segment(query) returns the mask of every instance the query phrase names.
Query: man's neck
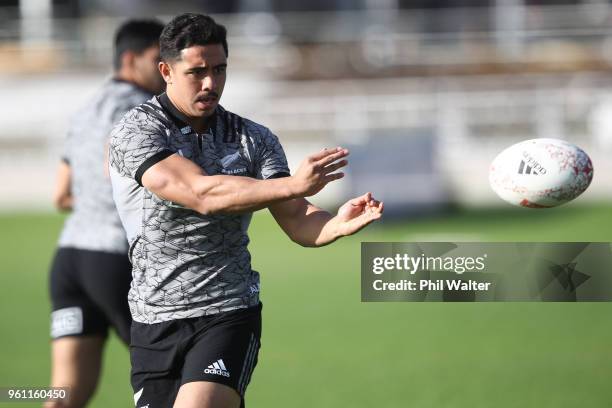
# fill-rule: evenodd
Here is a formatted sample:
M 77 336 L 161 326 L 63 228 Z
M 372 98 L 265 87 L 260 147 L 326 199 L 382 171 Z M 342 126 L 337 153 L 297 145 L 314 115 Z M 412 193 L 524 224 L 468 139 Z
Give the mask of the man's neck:
M 133 75 L 129 70 L 125 69 L 121 69 L 114 73 L 114 78 L 118 80 L 127 82 L 131 83 L 147 92 L 154 93 L 144 86 L 136 75 Z

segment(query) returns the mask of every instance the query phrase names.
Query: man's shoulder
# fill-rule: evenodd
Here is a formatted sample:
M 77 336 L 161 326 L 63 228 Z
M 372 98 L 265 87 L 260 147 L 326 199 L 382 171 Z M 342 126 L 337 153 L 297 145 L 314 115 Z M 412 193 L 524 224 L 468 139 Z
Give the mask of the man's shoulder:
M 142 103 L 138 104 L 128 111 L 119 122 L 118 125 L 122 124 L 127 126 L 134 125 L 144 128 L 160 128 L 165 129 L 171 127 L 171 120 L 168 115 L 160 105 L 156 97 L 155 96 Z
M 140 88 L 126 81 L 119 81 L 112 79 L 107 79 L 71 117 L 71 126 L 112 126 L 125 113 L 136 106 L 150 99 L 152 95 Z
M 106 84 L 105 89 L 108 100 L 113 102 L 118 108 L 122 108 L 126 111 L 150 99 L 153 95 L 149 92 L 130 82 L 115 79 L 111 79 Z
M 83 108 L 93 110 L 98 117 L 108 117 L 104 113 L 106 112 L 110 114 L 118 110 L 122 110 L 125 112 L 138 105 L 150 99 L 153 95 L 134 84 L 129 82 L 113 78 L 106 80 L 103 84 Z
M 130 139 L 137 135 L 147 136 L 154 134 L 167 134 L 171 127 L 171 122 L 167 115 L 158 102 L 156 96 L 140 104 L 139 104 L 128 111 L 119 122 L 115 125 L 111 134 L 111 143 L 116 143 L 121 140 Z
M 252 137 L 259 138 L 266 137 L 271 134 L 270 129 L 264 125 L 228 110 L 219 105 L 218 114 L 218 120 L 220 119 L 222 125 L 225 131 L 236 131 L 237 133 L 246 135 Z

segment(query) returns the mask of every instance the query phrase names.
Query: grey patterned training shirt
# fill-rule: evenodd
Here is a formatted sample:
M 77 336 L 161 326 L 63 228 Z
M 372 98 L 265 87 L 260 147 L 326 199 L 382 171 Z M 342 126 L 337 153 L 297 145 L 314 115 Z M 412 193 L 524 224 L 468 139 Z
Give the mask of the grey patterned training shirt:
M 112 196 L 111 184 L 104 165 L 111 131 L 113 127 L 126 112 L 149 99 L 152 95 L 132 83 L 115 79 L 107 81 L 88 103 L 74 117 L 70 125 L 64 148 L 63 158 L 71 167 L 71 190 L 73 197 L 73 210 L 66 220 L 59 239 L 59 246 L 116 253 L 127 253 L 128 247 L 124 232 Z
M 226 214 L 204 215 L 175 203 L 159 198 L 141 185 L 142 174 L 151 166 L 173 154 L 178 154 L 201 166 L 208 175 L 233 175 L 263 179 L 288 176 L 289 172 L 284 152 L 277 138 L 267 128 L 225 110 L 218 106 L 209 131 L 199 135 L 187 124 L 187 120 L 172 104 L 166 94 L 162 94 L 132 110 L 119 122 L 112 132 L 109 159 L 114 198 L 130 244 L 130 254 L 133 265 L 133 279 L 128 299 L 134 321 L 152 323 L 212 314 L 256 305 L 259 300 L 259 274 L 251 269 L 251 258 L 247 248 L 249 241 L 247 231 L 252 214 Z

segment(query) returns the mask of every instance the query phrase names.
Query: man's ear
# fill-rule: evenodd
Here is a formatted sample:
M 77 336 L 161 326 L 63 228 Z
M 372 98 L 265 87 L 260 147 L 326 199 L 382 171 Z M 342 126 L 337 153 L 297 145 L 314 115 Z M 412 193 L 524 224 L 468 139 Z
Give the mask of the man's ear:
M 160 61 L 158 65 L 158 69 L 159 69 L 161 75 L 165 81 L 165 82 L 169 84 L 172 83 L 172 70 L 170 64 L 164 61 Z

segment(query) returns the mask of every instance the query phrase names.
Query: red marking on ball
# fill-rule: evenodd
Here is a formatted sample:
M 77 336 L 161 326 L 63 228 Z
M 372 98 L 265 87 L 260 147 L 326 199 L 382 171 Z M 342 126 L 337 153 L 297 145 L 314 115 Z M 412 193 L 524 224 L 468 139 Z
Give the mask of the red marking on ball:
M 520 203 L 521 206 L 529 208 L 551 208 L 550 206 L 546 206 L 534 203 L 531 202 L 526 199 L 523 199 Z

